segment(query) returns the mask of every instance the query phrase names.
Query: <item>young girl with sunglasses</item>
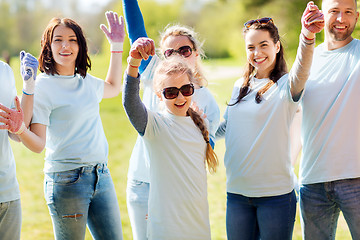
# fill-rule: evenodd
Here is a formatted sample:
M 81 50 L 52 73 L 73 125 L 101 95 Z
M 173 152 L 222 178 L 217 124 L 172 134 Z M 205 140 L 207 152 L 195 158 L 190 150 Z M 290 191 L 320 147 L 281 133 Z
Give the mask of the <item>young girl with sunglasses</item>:
M 323 16 L 316 5 L 310 2 L 304 12 L 302 18 L 302 27 L 296 59 L 291 71 L 287 73 L 283 47 L 280 41 L 278 30 L 271 18 L 262 18 L 245 22 L 244 33 L 247 57 L 248 62 L 243 77 L 235 83 L 231 99 L 224 115 L 225 121 L 221 123 L 216 136 L 225 136 L 226 151 L 224 159 L 227 179 L 227 196 L 226 227 L 228 239 L 246 239 L 279 240 L 292 239 L 292 235 L 296 212 L 296 198 L 294 190 L 294 180 L 295 176 L 292 170 L 289 147 L 289 128 L 303 93 L 305 84 L 309 74 L 315 42 L 315 34 L 321 31 L 324 25 Z
M 190 67 L 179 57 L 170 58 L 160 62 L 154 74 L 154 91 L 165 106 L 164 111 L 151 111 L 142 103 L 139 94 L 140 77 L 138 71 L 142 57 L 146 59 L 155 52 L 154 44 L 151 39 L 142 38 L 135 41 L 131 48 L 128 61 L 127 74 L 124 84 L 123 103 L 126 111 L 131 122 L 143 140 L 148 151 L 150 162 L 150 178 L 151 186 L 149 194 L 149 203 L 147 235 L 148 239 L 210 239 L 210 229 L 207 196 L 207 190 L 206 161 L 210 172 L 215 172 L 218 163 L 217 158 L 211 146 L 206 123 L 199 114 L 190 108 L 194 91 L 195 77 Z
M 91 68 L 86 40 L 81 27 L 73 20 L 66 18 L 55 18 L 50 21 L 42 36 L 39 63 L 41 74 L 37 76 L 34 99 L 34 113 L 24 110 L 28 120 L 32 114 L 31 134 L 20 135 L 21 140 L 30 149 L 35 152 L 40 152 L 46 147 L 45 164 L 44 170 L 45 174 L 44 189 L 45 197 L 52 220 L 55 239 L 84 239 L 87 225 L 94 239 L 122 239 L 122 231 L 119 207 L 113 182 L 107 165 L 108 159 L 108 145 L 103 129 L 99 112 L 99 103 L 104 98 L 109 98 L 117 96 L 121 90 L 122 66 L 122 47 L 125 35 L 124 26 L 116 13 L 107 11 L 106 15 L 109 26 L 109 30 L 104 25 L 100 26 L 111 44 L 111 55 L 109 69 L 105 81 L 92 76 L 86 72 Z M 24 91 L 25 96 L 30 93 Z
M 209 125 L 210 142 L 213 146 L 215 135 L 220 119 L 220 112 L 216 101 L 207 87 L 207 81 L 202 72 L 200 67 L 201 63 L 201 58 L 204 54 L 200 42 L 197 38 L 197 34 L 191 28 L 177 25 L 166 27 L 161 35 L 160 48 L 161 53 L 160 57 L 156 55 L 142 61 L 139 70 L 143 87 L 143 102 L 147 108 L 154 111 L 158 110 L 159 102 L 158 98 L 154 92 L 152 86 L 154 71 L 161 58 L 168 58 L 174 56 L 182 56 L 185 61 L 193 71 L 195 76 L 194 83 L 195 92 L 192 98 L 200 110 L 206 114 Z M 146 217 L 148 209 L 148 193 L 150 185 L 149 170 L 149 159 L 147 151 L 141 137 L 138 137 L 130 159 L 128 175 L 127 196 L 127 207 L 130 219 L 134 240 L 141 240 L 146 239 Z M 138 38 L 147 37 L 143 18 L 137 0 L 123 0 L 123 7 L 129 36 L 131 43 L 135 42 Z

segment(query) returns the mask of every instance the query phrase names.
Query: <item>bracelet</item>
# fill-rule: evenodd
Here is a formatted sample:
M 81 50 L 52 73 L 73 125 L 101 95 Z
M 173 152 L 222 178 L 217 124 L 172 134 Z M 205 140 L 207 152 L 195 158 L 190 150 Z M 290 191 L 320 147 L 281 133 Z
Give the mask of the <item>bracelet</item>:
M 134 68 L 138 68 L 141 64 L 142 59 L 137 59 L 130 56 L 127 58 L 128 65 Z
M 30 96 L 35 94 L 31 94 L 27 93 L 23 90 L 22 89 L 23 94 Z
M 26 127 L 23 121 L 22 124 L 18 131 L 16 132 L 14 132 L 14 134 L 19 135 L 23 133 L 26 129 Z
M 110 51 L 113 52 L 113 51 L 118 52 L 123 51 L 123 43 L 121 42 L 115 42 L 111 43 L 110 47 Z
M 312 41 L 316 38 L 310 38 L 306 37 L 304 33 L 302 33 L 303 37 L 307 40 L 310 41 Z
M 111 51 L 111 53 L 123 53 L 123 51 Z

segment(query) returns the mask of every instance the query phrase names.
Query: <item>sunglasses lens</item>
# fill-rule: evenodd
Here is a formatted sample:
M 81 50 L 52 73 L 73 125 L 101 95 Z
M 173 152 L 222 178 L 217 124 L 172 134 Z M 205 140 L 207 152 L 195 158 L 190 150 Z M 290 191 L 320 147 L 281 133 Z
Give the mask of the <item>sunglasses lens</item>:
M 194 91 L 194 88 L 192 84 L 187 84 L 185 85 L 184 85 L 179 89 L 175 87 L 171 87 L 165 88 L 163 90 L 163 94 L 166 99 L 175 99 L 179 94 L 179 90 L 183 96 L 186 97 L 193 95 Z
M 173 49 L 167 49 L 164 53 L 165 58 L 167 58 L 171 56 L 173 54 L 175 50 Z
M 256 21 L 254 20 L 250 20 L 248 21 L 244 24 L 245 27 L 248 28 Z
M 163 90 L 163 94 L 166 99 L 173 99 L 177 97 L 179 93 L 179 89 L 175 87 L 168 87 L 170 88 L 166 88 Z
M 192 53 L 192 48 L 189 46 L 182 46 L 184 47 L 180 47 L 178 50 L 179 54 L 186 58 L 190 56 Z
M 181 92 L 183 96 L 187 97 L 193 95 L 194 91 L 194 89 L 193 85 L 189 84 L 185 84 L 187 85 L 183 85 L 180 89 L 180 93 Z
M 245 28 L 249 28 L 255 23 L 264 24 L 268 24 L 269 22 L 273 22 L 272 18 L 268 17 L 263 17 L 265 18 L 262 18 L 254 20 L 250 20 L 248 21 L 244 24 Z
M 266 18 L 262 18 L 257 21 L 261 24 L 265 24 L 269 23 L 272 19 L 267 17 Z

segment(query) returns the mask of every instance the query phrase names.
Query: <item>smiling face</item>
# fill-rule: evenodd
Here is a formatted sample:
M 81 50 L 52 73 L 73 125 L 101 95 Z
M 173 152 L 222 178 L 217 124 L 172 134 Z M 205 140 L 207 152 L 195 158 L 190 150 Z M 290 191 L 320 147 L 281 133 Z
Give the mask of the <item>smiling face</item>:
M 245 40 L 247 59 L 250 64 L 255 67 L 256 71 L 255 77 L 260 78 L 268 78 L 276 63 L 276 55 L 280 50 L 280 42 L 275 43 L 271 37 L 269 32 L 265 30 L 261 30 L 249 29 L 245 35 Z
M 347 44 L 353 39 L 351 35 L 354 30 L 356 23 L 358 19 L 359 15 L 356 8 L 356 2 L 353 0 L 324 0 L 323 2 L 322 9 L 324 14 L 325 22 L 325 40 L 328 44 L 329 50 L 336 49 L 344 46 Z
M 176 98 L 172 99 L 166 99 L 162 93 L 162 89 L 170 87 L 175 87 L 180 89 L 183 85 L 189 84 L 190 82 L 188 74 L 187 74 L 183 72 L 178 72 L 168 75 L 166 75 L 158 76 L 162 78 L 160 81 L 161 81 L 161 87 L 160 91 L 157 92 L 158 97 L 164 102 L 166 107 L 168 111 L 174 115 L 179 116 L 186 116 L 189 108 L 191 104 L 192 96 L 184 97 L 180 91 L 178 95 Z
M 70 28 L 63 25 L 58 25 L 54 30 L 53 37 L 51 43 L 51 49 L 53 58 L 55 62 L 55 67 L 57 72 L 61 75 L 73 75 L 75 71 L 75 65 L 76 61 L 79 51 L 79 46 L 75 32 Z

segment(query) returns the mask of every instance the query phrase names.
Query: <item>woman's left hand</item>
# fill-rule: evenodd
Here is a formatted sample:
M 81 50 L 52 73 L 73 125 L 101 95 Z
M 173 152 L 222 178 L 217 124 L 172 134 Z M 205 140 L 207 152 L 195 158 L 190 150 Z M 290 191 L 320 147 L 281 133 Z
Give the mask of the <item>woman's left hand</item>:
M 302 32 L 306 38 L 310 39 L 314 38 L 316 33 L 318 33 L 323 29 L 325 24 L 324 21 L 324 17 L 323 13 L 319 10 L 318 6 L 315 5 L 314 2 L 310 1 L 307 5 L 307 6 L 302 16 L 301 22 L 302 24 Z
M 111 51 L 114 52 L 114 51 L 121 52 L 123 51 L 123 44 L 125 36 L 124 23 L 123 18 L 124 17 L 120 16 L 120 20 L 117 13 L 115 12 L 109 11 L 105 13 L 109 27 L 108 29 L 104 24 L 99 25 L 101 26 L 100 27 L 106 36 L 108 40 L 111 45 Z

